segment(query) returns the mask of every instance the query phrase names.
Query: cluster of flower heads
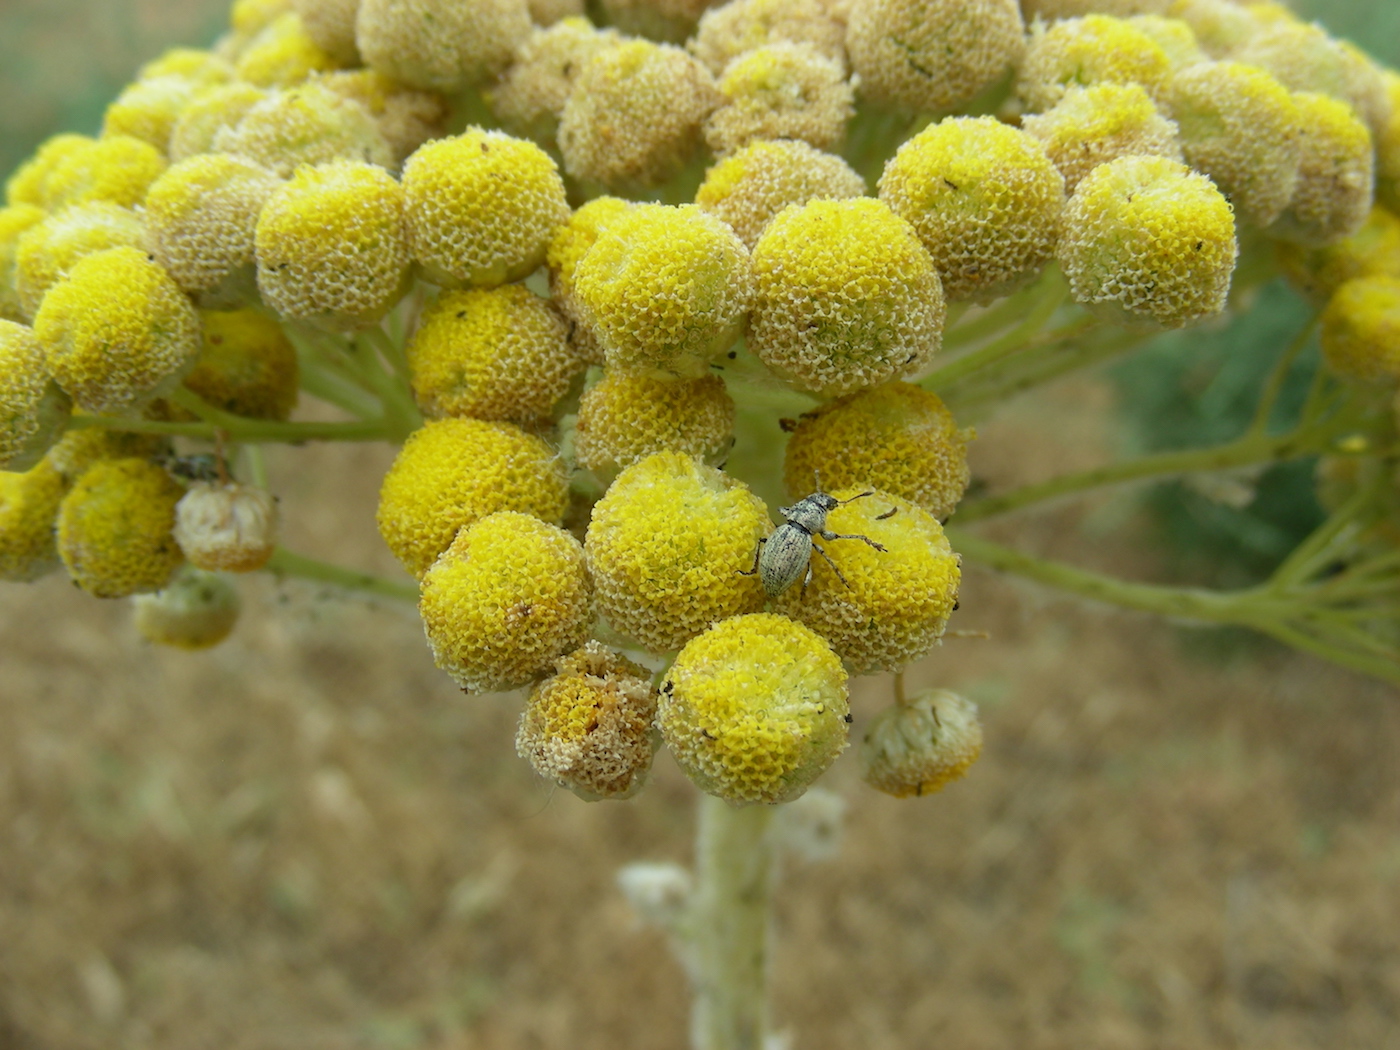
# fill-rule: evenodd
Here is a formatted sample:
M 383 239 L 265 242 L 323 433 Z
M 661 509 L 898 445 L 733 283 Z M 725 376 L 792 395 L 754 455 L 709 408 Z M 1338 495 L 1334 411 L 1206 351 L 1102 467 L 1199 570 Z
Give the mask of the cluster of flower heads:
M 1276 244 L 1281 267 L 1322 304 L 1324 352 L 1335 369 L 1372 384 L 1400 377 L 1400 209 L 1400 76 L 1273 4 L 1180 0 L 603 0 L 606 28 L 587 21 L 577 0 L 235 0 L 228 32 L 211 51 L 175 50 L 150 63 L 108 109 L 100 136 L 57 135 L 10 177 L 0 218 L 0 482 L 0 579 L 31 580 L 60 564 L 94 596 L 137 595 L 141 632 L 170 645 L 212 645 L 231 628 L 238 601 L 221 574 L 261 568 L 273 552 L 276 510 L 270 495 L 120 424 L 191 420 L 190 404 L 234 420 L 287 421 L 298 399 L 300 357 L 334 345 L 343 374 L 384 341 L 387 317 L 408 335 L 376 368 L 423 416 L 385 477 L 376 520 L 386 543 L 421 587 L 420 607 L 434 659 L 468 692 L 531 688 L 517 746 L 543 775 L 590 798 L 630 796 L 662 741 L 702 789 L 739 803 L 796 798 L 847 745 L 848 675 L 900 670 L 934 650 L 956 605 L 961 566 L 941 528 L 968 486 L 967 430 L 916 379 L 939 351 L 948 310 L 982 307 L 1059 268 L 1081 307 L 1127 326 L 1179 328 L 1225 309 L 1242 233 Z M 927 794 L 963 772 L 981 749 L 975 708 L 940 691 L 897 704 L 865 736 L 866 780 L 893 795 Z M 771 508 L 724 465 L 735 440 L 736 402 L 724 371 L 740 353 L 762 380 L 821 400 L 788 429 L 784 482 L 793 507 Z M 883 127 L 917 127 L 870 182 L 856 168 Z

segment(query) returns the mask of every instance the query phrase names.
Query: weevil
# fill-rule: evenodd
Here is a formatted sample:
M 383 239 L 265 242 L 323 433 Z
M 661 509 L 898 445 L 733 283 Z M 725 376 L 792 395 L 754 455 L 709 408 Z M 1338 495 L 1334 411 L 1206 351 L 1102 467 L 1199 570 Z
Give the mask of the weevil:
M 759 575 L 767 595 L 774 597 L 783 592 L 801 576 L 803 594 L 812 578 L 811 554 L 814 550 L 826 560 L 842 583 L 849 587 L 848 581 L 822 547 L 815 542 L 815 536 L 827 541 L 842 539 L 859 539 L 880 552 L 886 551 L 885 547 L 866 536 L 858 534 L 837 534 L 826 529 L 826 517 L 832 510 L 861 498 L 873 495 L 873 489 L 842 500 L 822 491 L 817 475 L 817 491 L 805 497 L 792 506 L 778 508 L 785 522 L 768 537 L 760 538 L 751 570 L 737 570 L 742 575 Z

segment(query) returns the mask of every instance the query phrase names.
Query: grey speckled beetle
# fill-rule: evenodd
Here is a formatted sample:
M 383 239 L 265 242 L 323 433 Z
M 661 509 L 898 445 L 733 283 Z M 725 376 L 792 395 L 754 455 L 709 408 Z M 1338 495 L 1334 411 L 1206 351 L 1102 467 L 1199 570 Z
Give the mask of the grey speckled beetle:
M 810 559 L 813 550 L 825 558 L 843 584 L 850 585 L 836 565 L 813 538 L 819 535 L 823 540 L 857 539 L 884 553 L 885 547 L 866 536 L 857 534 L 838 534 L 825 529 L 826 515 L 837 507 L 874 494 L 869 490 L 841 501 L 820 490 L 820 476 L 816 478 L 818 489 L 792 506 L 779 508 L 779 514 L 786 520 L 771 536 L 760 539 L 751 570 L 738 570 L 741 575 L 759 575 L 766 592 L 770 597 L 778 596 L 803 575 L 803 594 L 813 575 Z

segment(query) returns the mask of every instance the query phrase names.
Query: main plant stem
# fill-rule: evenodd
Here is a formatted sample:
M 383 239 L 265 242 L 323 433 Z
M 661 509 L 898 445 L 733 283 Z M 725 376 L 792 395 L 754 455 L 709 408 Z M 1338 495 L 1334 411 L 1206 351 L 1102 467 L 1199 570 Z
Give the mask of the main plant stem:
M 691 1039 L 694 1050 L 762 1050 L 768 1029 L 767 997 L 768 945 L 775 848 L 770 830 L 776 808 L 762 804 L 736 808 L 719 799 L 704 794 L 699 805 L 695 870 L 696 884 L 689 915 L 692 974 L 695 986 Z

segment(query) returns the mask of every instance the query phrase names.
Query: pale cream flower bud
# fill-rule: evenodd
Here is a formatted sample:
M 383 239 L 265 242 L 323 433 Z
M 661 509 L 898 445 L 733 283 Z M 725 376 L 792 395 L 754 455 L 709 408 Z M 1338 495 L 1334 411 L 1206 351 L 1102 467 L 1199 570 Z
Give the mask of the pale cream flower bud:
M 195 482 L 176 506 L 175 539 L 191 564 L 209 571 L 248 572 L 262 568 L 270 558 L 276 545 L 278 514 L 274 498 L 264 490 L 233 482 Z
M 963 775 L 981 754 L 983 735 L 975 704 L 947 690 L 929 690 L 916 695 L 909 703 L 897 705 L 879 715 L 869 728 L 859 749 L 863 780 L 876 789 L 899 798 L 932 794 Z

